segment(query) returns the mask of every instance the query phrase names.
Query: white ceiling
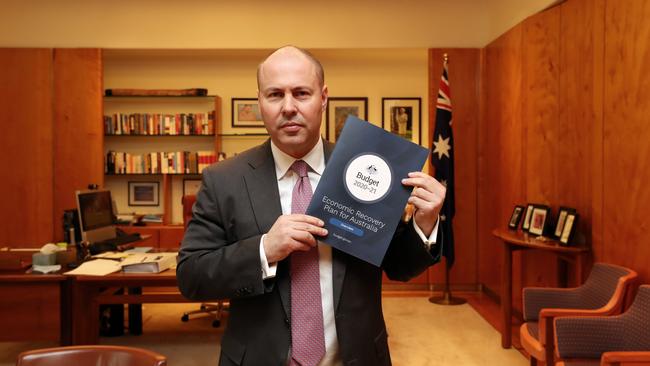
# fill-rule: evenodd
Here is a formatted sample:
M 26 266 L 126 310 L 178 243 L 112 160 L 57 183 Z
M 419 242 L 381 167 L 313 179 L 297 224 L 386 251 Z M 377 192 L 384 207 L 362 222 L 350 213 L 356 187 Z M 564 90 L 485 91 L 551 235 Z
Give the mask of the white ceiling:
M 527 17 L 560 1 L 554 0 L 336 0 L 321 1 L 293 0 L 241 0 L 237 1 L 211 0 L 0 0 L 0 47 L 92 47 L 115 48 L 227 48 L 242 49 L 271 48 L 289 43 L 309 48 L 379 48 L 482 47 Z

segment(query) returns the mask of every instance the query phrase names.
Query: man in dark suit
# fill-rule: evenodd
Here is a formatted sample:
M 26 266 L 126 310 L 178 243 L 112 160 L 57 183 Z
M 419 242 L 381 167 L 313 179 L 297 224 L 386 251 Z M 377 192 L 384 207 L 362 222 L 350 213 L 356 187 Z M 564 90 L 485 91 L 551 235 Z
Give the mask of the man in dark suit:
M 306 215 L 294 206 L 300 201 L 309 200 L 295 193 L 305 188 L 311 192 L 317 185 L 333 146 L 320 138 L 321 115 L 327 104 L 328 91 L 320 63 L 306 51 L 290 46 L 274 51 L 258 68 L 259 105 L 265 125 L 271 137 L 263 144 L 203 170 L 203 182 L 180 250 L 177 271 L 179 289 L 186 297 L 198 301 L 230 298 L 230 311 L 227 328 L 222 339 L 220 365 L 370 365 L 391 365 L 381 304 L 382 269 L 392 279 L 407 281 L 439 260 L 441 245 L 436 245 L 437 219 L 445 194 L 445 188 L 426 173 L 414 172 L 402 180 L 402 184 L 415 187 L 409 201 L 415 208 L 413 219 L 398 226 L 380 269 L 319 242 L 318 237 L 326 235 L 322 220 Z M 301 282 L 303 267 L 293 266 L 307 254 L 314 254 L 311 270 L 315 270 L 316 279 L 307 285 Z M 312 291 L 315 285 L 316 296 L 290 296 L 308 287 Z M 297 305 L 312 300 L 313 306 Z

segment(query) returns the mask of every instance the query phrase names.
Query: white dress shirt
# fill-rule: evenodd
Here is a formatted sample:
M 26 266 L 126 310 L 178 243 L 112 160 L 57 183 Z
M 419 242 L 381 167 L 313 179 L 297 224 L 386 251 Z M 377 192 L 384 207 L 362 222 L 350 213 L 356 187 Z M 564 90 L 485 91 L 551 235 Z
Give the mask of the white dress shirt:
M 334 313 L 332 270 L 332 252 L 331 247 L 318 241 L 319 259 L 320 285 L 321 292 L 324 328 L 325 347 L 326 353 L 318 366 L 337 366 L 342 365 L 339 352 Z M 280 150 L 272 141 L 271 148 L 275 164 L 276 175 L 278 182 L 279 193 L 283 215 L 291 213 L 291 204 L 293 188 L 298 178 L 290 168 L 296 159 Z M 325 168 L 325 163 L 322 138 L 317 143 L 312 150 L 300 159 L 306 162 L 309 166 L 308 177 L 314 193 Z M 260 240 L 260 258 L 262 265 L 263 279 L 276 276 L 277 263 L 269 264 L 266 257 L 263 245 L 265 234 Z M 428 246 L 435 243 L 438 227 L 437 223 L 429 238 L 425 237 L 421 229 L 414 224 L 415 229 L 424 242 Z

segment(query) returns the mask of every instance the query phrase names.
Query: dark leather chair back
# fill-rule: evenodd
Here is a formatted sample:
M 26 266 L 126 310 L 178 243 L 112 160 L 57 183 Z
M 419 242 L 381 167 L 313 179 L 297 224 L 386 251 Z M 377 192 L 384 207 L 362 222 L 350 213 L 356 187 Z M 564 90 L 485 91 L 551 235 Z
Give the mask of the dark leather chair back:
M 20 354 L 17 361 L 16 366 L 58 366 L 63 365 L 86 366 L 112 366 L 116 365 L 125 366 L 167 366 L 166 357 L 157 353 L 148 350 L 132 347 L 101 345 L 90 345 L 88 346 L 81 346 L 59 347 L 27 351 Z

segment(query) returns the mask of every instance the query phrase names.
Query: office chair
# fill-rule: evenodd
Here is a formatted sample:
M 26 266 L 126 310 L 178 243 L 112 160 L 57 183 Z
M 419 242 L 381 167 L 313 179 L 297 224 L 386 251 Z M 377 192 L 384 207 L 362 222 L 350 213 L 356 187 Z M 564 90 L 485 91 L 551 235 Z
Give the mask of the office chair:
M 89 365 L 96 366 L 111 366 L 115 365 L 126 366 L 167 366 L 166 357 L 157 353 L 144 349 L 131 347 L 100 345 L 88 345 L 86 346 L 80 346 L 58 347 L 34 350 L 23 352 L 18 355 L 16 366 L 49 366 L 70 365 L 85 366 Z
M 544 362 L 548 366 L 552 366 L 554 362 L 553 319 L 560 316 L 602 316 L 618 314 L 623 310 L 624 301 L 626 293 L 638 275 L 635 271 L 619 266 L 597 262 L 583 285 L 575 288 L 523 288 L 523 308 L 524 322 L 520 329 L 520 339 L 522 347 L 530 354 L 530 365 L 537 365 L 538 360 Z
M 650 285 L 641 285 L 634 301 L 628 310 L 620 315 L 604 317 L 563 317 L 555 319 L 555 335 L 556 355 L 564 362 L 559 362 L 556 366 L 589 365 L 650 365 L 650 334 L 648 330 L 650 326 Z
M 201 303 L 199 309 L 187 312 L 182 315 L 181 321 L 186 322 L 190 320 L 190 315 L 197 314 L 213 314 L 215 318 L 212 323 L 212 327 L 218 328 L 221 324 L 222 313 L 228 309 L 227 305 L 225 301 L 219 301 L 213 304 L 209 303 Z M 196 195 L 186 195 L 182 197 L 183 215 L 184 228 L 186 229 L 192 216 L 192 209 L 196 199 Z

